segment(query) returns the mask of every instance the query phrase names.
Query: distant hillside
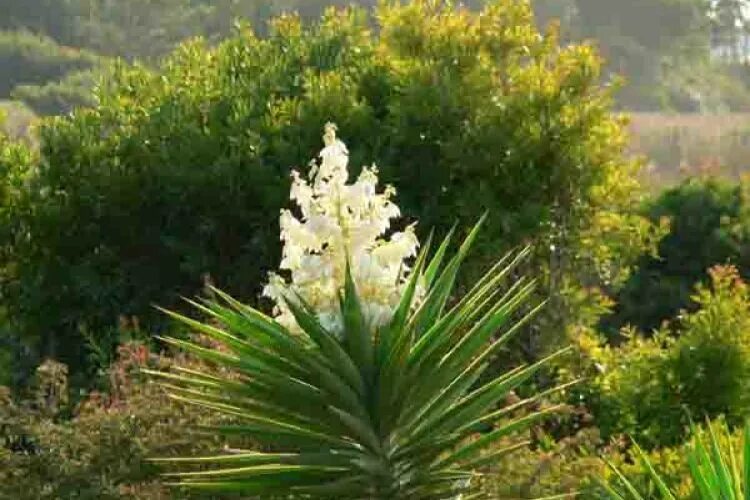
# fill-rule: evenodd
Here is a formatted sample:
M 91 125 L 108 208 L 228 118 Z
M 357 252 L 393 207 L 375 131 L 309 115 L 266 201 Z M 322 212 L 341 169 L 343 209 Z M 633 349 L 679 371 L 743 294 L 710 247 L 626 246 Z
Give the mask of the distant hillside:
M 16 98 L 22 100 L 40 114 L 60 114 L 91 101 L 87 97 L 98 68 L 112 58 L 120 57 L 130 61 L 139 60 L 148 64 L 168 53 L 185 38 L 200 36 L 212 43 L 230 34 L 236 18 L 250 22 L 260 37 L 268 34 L 268 20 L 284 12 L 296 11 L 305 19 L 318 18 L 328 5 L 342 6 L 352 4 L 372 8 L 378 0 L 0 0 L 0 99 Z M 626 83 L 617 96 L 621 108 L 640 111 L 721 112 L 750 112 L 750 72 L 747 59 L 749 23 L 744 17 L 750 0 L 532 0 L 539 24 L 558 23 L 563 40 L 593 40 L 607 61 L 604 79 L 608 80 L 617 75 L 624 76 Z M 473 9 L 486 2 L 482 0 L 467 0 L 460 3 Z

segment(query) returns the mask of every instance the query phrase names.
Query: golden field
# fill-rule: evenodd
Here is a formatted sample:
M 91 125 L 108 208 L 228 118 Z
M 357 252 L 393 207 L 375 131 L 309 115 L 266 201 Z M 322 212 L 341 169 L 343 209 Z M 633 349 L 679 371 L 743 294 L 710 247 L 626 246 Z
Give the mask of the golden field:
M 706 173 L 713 173 L 735 178 L 750 171 L 750 113 L 719 114 L 713 115 L 649 113 L 630 113 L 631 151 L 635 154 L 644 156 L 647 164 L 644 173 L 648 179 L 669 184 L 687 175 Z

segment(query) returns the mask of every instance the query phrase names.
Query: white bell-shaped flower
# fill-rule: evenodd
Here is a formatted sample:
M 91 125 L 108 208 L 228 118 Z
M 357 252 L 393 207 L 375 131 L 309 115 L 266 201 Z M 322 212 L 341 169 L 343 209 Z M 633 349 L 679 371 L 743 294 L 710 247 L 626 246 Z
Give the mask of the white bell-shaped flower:
M 343 292 L 347 257 L 351 267 L 352 276 L 360 298 L 365 318 L 373 331 L 390 320 L 406 284 L 409 267 L 405 261 L 417 255 L 419 244 L 412 225 L 402 232 L 395 232 L 386 239 L 392 220 L 400 216 L 400 210 L 391 200 L 396 190 L 387 185 L 382 193 L 377 192 L 378 172 L 375 167 L 363 168 L 355 183 L 348 185 L 348 151 L 346 145 L 336 137 L 336 126 L 330 123 L 325 126 L 323 139 L 325 146 L 319 154 L 319 164 L 312 167 L 309 178 L 305 179 L 296 171 L 292 172 L 290 199 L 298 204 L 301 218 L 297 218 L 290 210 L 283 210 L 280 219 L 283 247 L 281 269 L 289 272 L 291 278 L 288 282 L 273 272 L 262 294 L 274 300 L 276 320 L 293 331 L 300 330 L 283 297 L 299 296 L 314 308 L 322 325 L 337 336 L 343 335 L 343 323 L 338 296 Z

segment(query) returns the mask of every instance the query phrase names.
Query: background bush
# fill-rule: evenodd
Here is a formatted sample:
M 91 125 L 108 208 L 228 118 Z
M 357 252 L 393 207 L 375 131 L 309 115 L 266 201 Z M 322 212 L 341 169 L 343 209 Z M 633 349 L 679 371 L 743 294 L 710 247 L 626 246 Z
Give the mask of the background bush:
M 696 438 L 700 438 L 704 444 L 712 443 L 713 439 L 709 433 L 708 422 L 696 424 L 696 432 L 685 442 L 676 446 L 663 448 L 646 453 L 646 457 L 664 482 L 677 498 L 688 500 L 698 500 L 702 498 L 695 489 L 694 478 L 687 459 L 694 450 Z M 637 490 L 647 498 L 660 498 L 661 496 L 652 475 L 647 472 L 635 453 L 634 449 L 612 452 L 608 458 Z M 725 457 L 733 456 L 737 459 L 743 452 L 743 432 L 741 428 L 730 431 L 725 425 L 724 419 L 719 418 L 710 423 L 719 451 L 725 458 L 725 464 L 730 461 Z M 618 488 L 623 486 L 610 468 L 603 471 L 602 477 Z M 709 452 L 712 460 L 714 451 Z
M 674 318 L 681 309 L 693 310 L 697 305 L 690 299 L 695 283 L 708 283 L 707 269 L 716 264 L 734 264 L 744 278 L 750 277 L 750 192 L 747 181 L 739 183 L 712 178 L 692 178 L 657 195 L 646 208 L 649 218 L 654 221 L 666 218 L 670 220 L 670 232 L 660 241 L 657 256 L 644 255 L 638 266 L 638 270 L 632 274 L 619 293 L 613 297 L 616 303 L 612 316 L 604 319 L 603 326 L 613 332 L 625 324 L 630 324 L 646 332 L 659 327 L 663 321 Z
M 42 124 L 40 164 L 16 199 L 3 285 L 9 317 L 37 357 L 55 355 L 76 369 L 84 365 L 83 331 L 105 332 L 121 314 L 138 317 L 146 324 L 154 319 L 152 303 L 173 307 L 180 295 L 193 296 L 206 279 L 251 302 L 279 255 L 277 211 L 285 205 L 289 171 L 320 148 L 320 131 L 327 120 L 336 121 L 350 146 L 353 168 L 377 157 L 383 179 L 399 189 L 399 202 L 408 217 L 419 218 L 422 235 L 433 226 L 442 235 L 454 222 L 473 223 L 488 208 L 494 214 L 476 265 L 524 241 L 554 237 L 560 249 L 590 223 L 594 211 L 612 210 L 632 202 L 635 185 L 629 176 L 635 166 L 621 159 L 625 142 L 620 119 L 610 114 L 610 94 L 599 85 L 599 60 L 590 46 L 559 47 L 554 33 L 539 37 L 528 2 L 492 1 L 483 16 L 417 2 L 383 7 L 378 14 L 379 36 L 372 35 L 363 11 L 329 11 L 318 25 L 305 29 L 294 16 L 277 19 L 267 39 L 256 38 L 247 27 L 213 50 L 197 41 L 183 45 L 157 70 L 121 64 L 96 96 L 99 106 Z
M 700 111 L 718 111 L 748 109 L 748 74 L 741 54 L 726 54 L 729 45 L 740 36 L 744 19 L 742 11 L 732 13 L 732 5 L 737 1 L 707 2 L 700 0 L 639 0 L 625 3 L 614 0 L 534 0 L 533 6 L 542 26 L 558 18 L 566 40 L 578 42 L 595 38 L 608 61 L 606 67 L 608 72 L 624 74 L 630 82 L 617 99 L 629 109 Z M 51 37 L 62 45 L 80 47 L 103 55 L 154 61 L 165 55 L 185 38 L 201 35 L 213 43 L 229 35 L 235 18 L 240 17 L 250 22 L 261 35 L 267 34 L 267 20 L 283 12 L 297 11 L 304 20 L 315 20 L 328 5 L 345 6 L 352 3 L 369 9 L 378 3 L 374 0 L 227 0 L 129 0 L 123 3 L 104 0 L 0 0 L 0 10 L 5 14 L 0 21 L 0 30 L 26 30 Z M 462 3 L 473 9 L 481 8 L 485 0 L 470 0 Z
M 69 73 L 61 80 L 39 85 L 19 85 L 12 90 L 12 97 L 24 103 L 37 114 L 44 116 L 69 114 L 78 107 L 92 107 L 95 103 L 93 89 L 97 80 L 102 77 L 99 71 L 84 71 Z
M 66 366 L 49 360 L 37 368 L 33 384 L 24 398 L 11 398 L 10 392 L 0 389 L 0 499 L 31 500 L 72 498 L 83 499 L 152 499 L 169 498 L 173 494 L 160 476 L 162 471 L 149 458 L 193 454 L 214 454 L 226 443 L 196 430 L 198 425 L 219 425 L 226 423 L 208 411 L 178 403 L 168 398 L 159 386 L 147 381 L 141 369 L 168 369 L 177 365 L 187 369 L 206 368 L 193 360 L 183 357 L 168 357 L 150 352 L 142 344 L 130 343 L 119 347 L 116 361 L 102 374 L 106 391 L 91 393 L 79 401 L 71 397 Z M 209 498 L 180 491 L 180 498 Z M 252 444 L 234 441 L 231 446 L 248 446 Z
M 588 493 L 594 491 L 590 478 L 604 476 L 606 465 L 601 459 L 599 452 L 603 447 L 597 428 L 590 426 L 565 437 L 554 437 L 545 433 L 543 426 L 537 426 L 532 430 L 530 438 L 532 443 L 496 461 L 488 467 L 482 480 L 482 490 L 489 498 L 506 499 L 528 499 L 552 497 L 566 494 L 573 498 L 576 493 L 580 494 L 580 498 L 591 498 Z M 513 442 L 506 442 L 497 448 L 511 446 Z M 569 417 L 563 416 L 563 421 Z
M 734 267 L 715 267 L 710 272 L 711 286 L 699 285 L 692 298 L 699 309 L 680 317 L 673 326 L 674 333 L 663 329 L 650 339 L 632 331 L 626 342 L 617 347 L 600 344 L 599 340 L 580 338 L 582 351 L 592 379 L 582 390 L 605 440 L 621 434 L 631 435 L 640 444 L 649 448 L 678 445 L 684 439 L 689 417 L 699 420 L 705 416 L 713 419 L 723 414 L 730 425 L 740 424 L 750 413 L 750 403 L 746 389 L 750 383 L 750 292 Z
M 45 83 L 51 80 L 59 80 L 69 73 L 94 68 L 99 62 L 99 58 L 93 53 L 83 50 L 58 45 L 54 40 L 41 35 L 37 35 L 26 31 L 6 32 L 0 31 L 0 66 L 7 77 L 0 79 L 0 96 L 9 96 L 12 90 L 19 84 L 36 84 Z

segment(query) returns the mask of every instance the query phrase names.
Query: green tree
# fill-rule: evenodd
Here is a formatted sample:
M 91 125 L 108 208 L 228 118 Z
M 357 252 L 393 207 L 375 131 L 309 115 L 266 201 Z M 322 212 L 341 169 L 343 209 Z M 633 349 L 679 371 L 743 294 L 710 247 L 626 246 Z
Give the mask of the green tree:
M 319 24 L 306 28 L 292 15 L 275 20 L 267 39 L 259 39 L 247 28 L 214 49 L 197 41 L 183 45 L 156 71 L 140 66 L 121 65 L 97 92 L 98 106 L 41 125 L 41 161 L 15 203 L 10 257 L 3 263 L 6 303 L 20 335 L 41 354 L 57 354 L 75 370 L 83 364 L 83 330 L 103 332 L 122 314 L 153 321 L 152 302 L 174 307 L 180 295 L 192 295 L 202 287 L 204 275 L 236 295 L 252 301 L 278 255 L 277 210 L 287 195 L 289 169 L 320 142 L 316 130 L 331 119 L 348 132 L 343 139 L 357 145 L 351 152 L 352 165 L 361 165 L 365 158 L 380 158 L 381 178 L 397 187 L 405 214 L 442 233 L 455 221 L 464 226 L 489 209 L 493 215 L 479 246 L 478 267 L 467 270 L 464 284 L 476 279 L 493 256 L 526 241 L 542 241 L 537 262 L 553 261 L 555 277 L 568 272 L 575 259 L 567 253 L 583 231 L 591 231 L 593 219 L 631 205 L 636 187 L 632 175 L 634 164 L 624 160 L 623 120 L 610 114 L 611 95 L 599 85 L 600 60 L 588 45 L 559 46 L 554 33 L 539 37 L 528 3 L 499 0 L 488 4 L 482 16 L 420 0 L 404 5 L 387 3 L 378 11 L 378 35 L 369 30 L 367 16 L 359 10 L 329 11 Z M 547 343 L 535 342 L 528 356 L 536 355 Z M 591 245 L 591 254 L 604 255 L 601 244 Z
M 682 109 L 698 106 L 694 96 L 689 95 L 683 88 L 672 94 L 664 83 L 671 73 L 691 68 L 695 74 L 695 63 L 708 58 L 710 44 L 707 15 L 708 5 L 706 0 L 636 0 L 625 2 L 589 0 L 576 0 L 578 16 L 577 32 L 580 37 L 596 39 L 611 71 L 625 76 L 629 83 L 618 102 L 630 109 L 657 109 L 670 106 Z M 706 75 L 693 75 L 700 79 Z
M 27 144 L 12 140 L 3 130 L 5 126 L 6 114 L 5 109 L 0 108 L 0 242 L 0 258 L 5 264 L 0 271 L 0 280 L 5 281 L 10 277 L 12 269 L 14 238 L 21 236 L 13 231 L 13 221 L 16 214 L 18 195 L 24 188 L 24 183 L 28 173 L 35 161 L 35 156 Z M 12 332 L 5 301 L 7 297 L 7 289 L 0 289 L 0 367 L 0 385 L 9 384 L 18 380 L 15 368 L 19 368 L 16 356 L 24 351 L 20 339 Z

